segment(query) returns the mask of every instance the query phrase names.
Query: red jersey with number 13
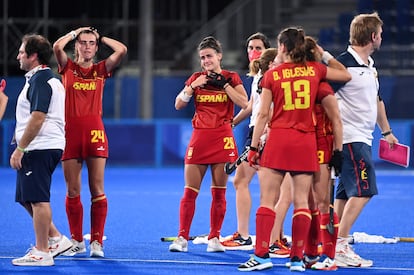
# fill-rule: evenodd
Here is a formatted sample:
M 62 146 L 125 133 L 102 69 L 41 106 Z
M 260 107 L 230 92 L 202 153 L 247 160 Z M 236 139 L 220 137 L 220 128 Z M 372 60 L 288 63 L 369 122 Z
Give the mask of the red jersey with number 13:
M 66 90 L 66 95 L 65 108 L 66 118 L 93 116 L 102 116 L 102 109 L 103 89 L 106 78 L 110 77 L 111 73 L 106 71 L 105 60 L 101 61 L 88 68 L 83 68 L 68 58 L 66 67 L 61 70 L 63 84 Z

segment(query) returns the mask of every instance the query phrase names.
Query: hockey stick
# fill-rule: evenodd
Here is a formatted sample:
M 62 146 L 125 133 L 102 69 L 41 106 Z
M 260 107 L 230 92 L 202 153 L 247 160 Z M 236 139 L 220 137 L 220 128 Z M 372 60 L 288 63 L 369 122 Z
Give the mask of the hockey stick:
M 249 147 L 246 147 L 246 148 L 238 158 L 235 162 L 231 163 L 230 162 L 226 162 L 224 168 L 225 173 L 229 175 L 230 174 L 244 161 L 246 160 L 248 155 L 249 149 Z
M 396 239 L 400 242 L 414 242 L 414 237 L 393 237 Z
M 335 189 L 334 191 L 335 186 L 335 182 L 337 177 L 335 173 L 335 169 L 333 168 L 331 168 L 331 179 L 330 198 L 329 215 L 330 219 L 328 225 L 327 223 L 327 228 L 328 232 L 332 235 L 334 234 L 334 197 Z
M 164 242 L 172 242 L 176 240 L 177 239 L 176 235 L 175 237 L 161 237 L 161 241 Z M 196 238 L 208 236 L 208 234 L 204 234 L 202 235 L 195 236 L 191 236 L 190 235 L 189 240 L 195 240 Z

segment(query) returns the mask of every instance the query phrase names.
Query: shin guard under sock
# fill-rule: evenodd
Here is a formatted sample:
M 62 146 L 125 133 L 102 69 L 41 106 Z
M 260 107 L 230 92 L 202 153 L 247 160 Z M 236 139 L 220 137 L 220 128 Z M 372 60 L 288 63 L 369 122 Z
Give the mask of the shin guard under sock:
M 295 257 L 295 256 L 302 260 L 303 256 L 303 252 L 306 245 L 310 227 L 312 216 L 311 218 L 311 213 L 309 209 L 304 208 L 302 209 L 295 209 L 293 213 L 292 226 L 292 237 L 291 254 L 291 258 Z
M 68 219 L 69 227 L 71 235 L 71 238 L 75 240 L 80 242 L 83 241 L 83 206 L 80 197 L 80 195 L 79 195 L 75 197 L 70 197 L 66 196 L 65 204 L 67 217 Z
M 180 212 L 179 216 L 180 220 L 180 226 L 178 234 L 178 236 L 181 236 L 188 240 L 189 238 L 189 234 L 190 228 L 195 211 L 195 205 L 196 199 L 198 195 L 198 190 L 189 187 L 185 187 L 183 196 L 180 202 Z
M 316 256 L 320 254 L 320 250 L 319 252 L 318 249 L 320 242 L 320 213 L 318 209 L 316 209 L 311 211 L 312 218 L 310 226 L 309 234 L 305 250 L 305 254 L 309 256 Z
M 276 216 L 276 214 L 273 210 L 266 207 L 259 207 L 256 213 L 256 238 L 255 255 L 263 258 L 268 257 L 270 237 Z
M 106 194 L 102 194 L 92 198 L 91 211 L 91 239 L 90 241 L 91 243 L 96 240 L 101 244 L 102 244 L 102 239 L 104 235 L 104 230 L 107 214 L 107 199 L 105 195 Z
M 321 214 L 321 230 L 320 235 L 321 233 L 322 249 L 322 253 L 332 259 L 335 257 L 335 252 L 338 233 L 339 223 L 339 219 L 336 213 L 334 213 L 334 233 L 332 234 L 331 235 L 327 229 L 327 225 L 330 221 L 330 217 L 329 213 L 325 213 L 327 214 Z
M 212 186 L 211 188 L 212 200 L 210 212 L 210 232 L 208 238 L 209 240 L 215 237 L 219 238 L 221 229 L 225 214 L 226 210 L 226 196 L 225 198 L 226 191 L 226 187 L 222 187 Z

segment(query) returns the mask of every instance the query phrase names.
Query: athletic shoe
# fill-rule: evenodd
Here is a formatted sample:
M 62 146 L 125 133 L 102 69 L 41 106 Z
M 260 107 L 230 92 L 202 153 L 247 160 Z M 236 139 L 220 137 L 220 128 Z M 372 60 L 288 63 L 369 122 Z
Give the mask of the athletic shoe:
M 278 240 L 269 247 L 269 254 L 271 258 L 288 258 L 290 255 L 290 248 L 286 246 L 283 242 Z
M 303 260 L 304 265 L 305 263 L 306 268 L 311 268 L 312 265 L 319 261 L 320 257 L 319 255 L 314 256 L 308 255 L 304 255 Z
M 338 269 L 336 263 L 335 265 L 335 260 L 330 258 L 325 255 L 322 255 L 321 259 L 317 262 L 312 265 L 311 268 L 315 270 L 334 271 Z
M 290 262 L 290 267 L 289 265 L 290 271 L 295 271 L 304 272 L 306 269 L 304 262 L 297 257 L 293 257 Z
M 251 271 L 268 269 L 273 267 L 273 265 L 270 258 L 262 258 L 255 255 L 251 255 L 249 260 L 244 263 L 240 265 L 239 264 L 238 270 L 241 271 Z
M 85 243 L 84 241 L 79 242 L 73 239 L 71 240 L 72 246 L 72 247 L 65 252 L 60 255 L 67 256 L 74 256 L 77 254 L 85 253 L 86 252 L 86 248 Z
M 34 247 L 32 247 L 24 257 L 18 258 L 12 260 L 12 264 L 18 266 L 53 266 L 54 264 L 54 260 L 50 252 L 43 252 L 38 250 Z
M 100 243 L 96 240 L 94 240 L 90 245 L 90 257 L 98 257 L 103 258 L 104 256 L 103 247 L 101 243 Z
M 226 250 L 225 248 L 220 242 L 219 238 L 215 237 L 213 238 L 208 240 L 207 251 L 208 252 L 224 252 Z
M 73 244 L 72 243 L 66 236 L 62 235 L 58 238 L 49 238 L 49 250 L 51 253 L 52 257 L 56 257 L 70 249 L 71 249 Z
M 177 237 L 169 247 L 169 251 L 172 252 L 187 252 L 188 250 L 188 242 L 184 237 L 180 236 L 178 237 Z
M 231 238 L 231 239 L 221 242 L 222 245 L 226 247 L 224 248 L 227 250 L 251 250 L 254 248 L 253 245 L 252 240 L 250 236 L 246 239 L 243 239 L 241 235 L 237 232 L 236 233 L 235 232 Z
M 337 241 L 335 259 L 336 265 L 340 267 L 352 266 L 353 267 L 370 267 L 373 265 L 373 261 L 361 258 L 358 254 L 356 254 L 352 247 L 348 242 L 347 239 L 341 239 Z
M 289 243 L 288 239 L 285 237 L 284 236 L 281 240 L 281 243 L 286 246 L 286 247 L 291 248 L 291 243 Z

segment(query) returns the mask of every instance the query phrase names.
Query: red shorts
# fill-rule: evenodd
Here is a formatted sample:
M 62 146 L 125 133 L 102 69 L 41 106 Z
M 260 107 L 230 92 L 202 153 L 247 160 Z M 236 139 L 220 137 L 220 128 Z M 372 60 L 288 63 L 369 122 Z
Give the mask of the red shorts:
M 194 129 L 185 156 L 185 164 L 210 164 L 230 162 L 234 162 L 238 157 L 237 148 L 232 129 L 230 124 L 226 124 L 218 128 L 210 129 Z
M 101 157 L 108 158 L 108 142 L 102 119 L 98 116 L 94 117 L 87 117 L 67 119 L 65 127 L 66 145 L 62 158 L 62 160 L 73 159 L 85 159 L 88 157 Z
M 314 172 L 319 171 L 319 166 L 317 156 L 316 137 L 315 132 L 303 132 L 293 129 L 278 129 L 270 129 L 269 134 L 260 161 L 260 166 L 266 167 L 279 170 L 295 172 Z
M 331 158 L 333 149 L 333 135 L 326 135 L 328 136 L 323 136 L 317 137 L 317 147 L 318 149 L 317 153 L 319 164 L 328 164 Z

